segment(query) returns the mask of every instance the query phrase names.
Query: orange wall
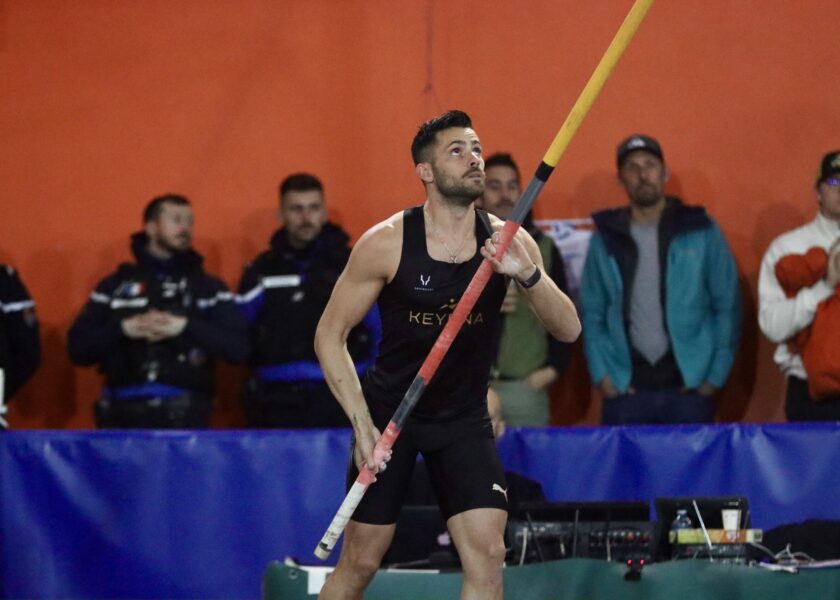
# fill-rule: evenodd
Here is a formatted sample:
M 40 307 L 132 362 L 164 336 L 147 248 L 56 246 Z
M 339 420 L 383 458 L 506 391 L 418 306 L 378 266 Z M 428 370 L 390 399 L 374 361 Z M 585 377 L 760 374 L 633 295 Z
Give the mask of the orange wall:
M 323 178 L 334 217 L 356 237 L 376 221 L 422 198 L 407 151 L 417 124 L 453 106 L 470 112 L 487 151 L 512 150 L 527 173 L 534 169 L 630 6 L 630 0 L 500 2 L 249 0 L 115 2 L 103 0 L 75 3 L 38 0 L 0 0 L 0 179 L 4 206 L 0 258 L 17 266 L 39 305 L 46 359 L 35 379 L 13 404 L 11 418 L 17 427 L 88 427 L 99 378 L 91 369 L 73 369 L 63 348 L 67 328 L 96 282 L 127 256 L 127 235 L 139 226 L 141 209 L 152 196 L 172 190 L 193 198 L 197 219 L 197 246 L 211 270 L 235 286 L 243 264 L 263 247 L 273 229 L 276 184 L 290 171 L 311 170 Z M 838 1 L 658 0 L 542 194 L 537 211 L 540 217 L 576 217 L 626 200 L 614 181 L 613 149 L 620 138 L 637 129 L 659 137 L 674 175 L 671 188 L 690 202 L 703 203 L 721 223 L 741 268 L 747 310 L 743 350 L 719 410 L 723 420 L 779 420 L 782 383 L 771 360 L 772 349 L 755 326 L 757 266 L 772 237 L 813 217 L 812 182 L 821 153 L 840 146 L 840 55 L 837 51 Z M 558 392 L 557 422 L 594 422 L 598 415 L 579 364 L 568 389 Z M 220 425 L 236 425 L 234 369 L 226 368 Z

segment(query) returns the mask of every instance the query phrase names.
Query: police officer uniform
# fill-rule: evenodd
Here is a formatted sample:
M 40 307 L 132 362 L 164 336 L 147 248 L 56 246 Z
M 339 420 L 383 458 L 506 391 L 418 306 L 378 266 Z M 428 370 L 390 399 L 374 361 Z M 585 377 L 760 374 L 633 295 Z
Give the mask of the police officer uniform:
M 132 250 L 137 262 L 124 264 L 99 283 L 69 332 L 68 346 L 72 360 L 81 365 L 97 365 L 105 377 L 105 386 L 95 408 L 96 424 L 101 428 L 200 428 L 209 426 L 214 388 L 213 359 L 217 357 L 243 363 L 248 354 L 248 341 L 244 322 L 234 302 L 232 294 L 221 280 L 206 273 L 203 268 L 203 258 L 193 250 L 177 253 L 164 261 L 148 253 L 148 236 L 141 232 L 132 236 Z M 122 320 L 155 309 L 187 317 L 187 324 L 180 335 L 155 342 L 130 338 L 122 332 Z
M 349 427 L 349 421 L 327 386 L 313 347 L 316 328 L 336 282 L 350 257 L 349 238 L 341 228 L 328 222 L 314 240 L 303 248 L 296 248 L 289 243 L 285 228 L 278 229 L 272 236 L 269 249 L 258 256 L 244 271 L 238 290 L 237 301 L 249 325 L 253 352 L 249 361 L 253 374 L 243 393 L 243 404 L 247 424 L 252 427 L 307 428 L 318 427 Z M 380 335 L 379 316 L 374 309 L 350 334 L 348 346 L 359 373 L 363 375 L 372 363 Z
M 41 360 L 41 349 L 38 323 L 35 312 L 35 305 L 17 272 L 11 267 L 0 264 L 0 368 L 3 372 L 3 389 L 0 389 L 0 430 L 6 427 L 5 413 L 6 409 L 5 404 L 35 372 Z

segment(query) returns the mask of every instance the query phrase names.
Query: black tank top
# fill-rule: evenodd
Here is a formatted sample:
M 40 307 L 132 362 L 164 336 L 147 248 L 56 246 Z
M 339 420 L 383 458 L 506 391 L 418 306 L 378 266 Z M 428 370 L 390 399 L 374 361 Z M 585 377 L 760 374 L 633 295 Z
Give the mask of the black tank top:
M 378 299 L 383 331 L 379 355 L 373 368 L 369 370 L 362 386 L 367 401 L 372 407 L 396 409 L 483 259 L 478 251 L 492 232 L 485 212 L 476 211 L 475 230 L 477 244 L 475 255 L 465 263 L 455 264 L 434 260 L 427 254 L 425 224 L 422 206 L 405 210 L 403 220 L 403 240 L 399 267 L 393 280 L 384 287 Z M 451 346 L 412 414 L 422 420 L 445 420 L 484 405 L 490 369 L 496 355 L 501 326 L 500 307 L 505 294 L 506 277 L 494 273 Z

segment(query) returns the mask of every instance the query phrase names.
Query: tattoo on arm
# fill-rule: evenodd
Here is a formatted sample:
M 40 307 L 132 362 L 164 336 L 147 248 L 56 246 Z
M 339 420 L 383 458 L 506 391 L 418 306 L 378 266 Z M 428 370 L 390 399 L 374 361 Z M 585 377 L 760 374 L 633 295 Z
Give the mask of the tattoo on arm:
M 361 416 L 357 413 L 354 413 L 352 417 L 353 425 L 358 426 L 363 419 L 366 418 L 372 422 L 372 418 L 368 409 L 365 407 L 364 412 Z

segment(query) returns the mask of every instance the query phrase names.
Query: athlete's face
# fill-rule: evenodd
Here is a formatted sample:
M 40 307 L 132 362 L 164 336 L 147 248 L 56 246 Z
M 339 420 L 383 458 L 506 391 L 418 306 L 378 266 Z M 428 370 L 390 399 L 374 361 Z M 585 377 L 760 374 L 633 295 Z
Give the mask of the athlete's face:
M 481 201 L 481 207 L 498 217 L 502 219 L 507 219 L 512 211 L 521 194 L 519 175 L 515 169 L 507 165 L 496 165 L 486 169 L 485 189 Z
M 156 218 L 146 223 L 144 229 L 149 238 L 151 248 L 165 255 L 186 251 L 191 248 L 193 221 L 193 214 L 190 206 L 183 206 L 164 202 Z
M 449 128 L 438 133 L 430 165 L 433 178 L 432 183 L 443 196 L 460 205 L 468 205 L 483 194 L 485 178 L 481 142 L 472 128 Z
M 280 212 L 289 242 L 293 247 L 303 247 L 310 243 L 319 235 L 327 218 L 323 195 L 321 191 L 317 190 L 289 191 L 283 195 Z

